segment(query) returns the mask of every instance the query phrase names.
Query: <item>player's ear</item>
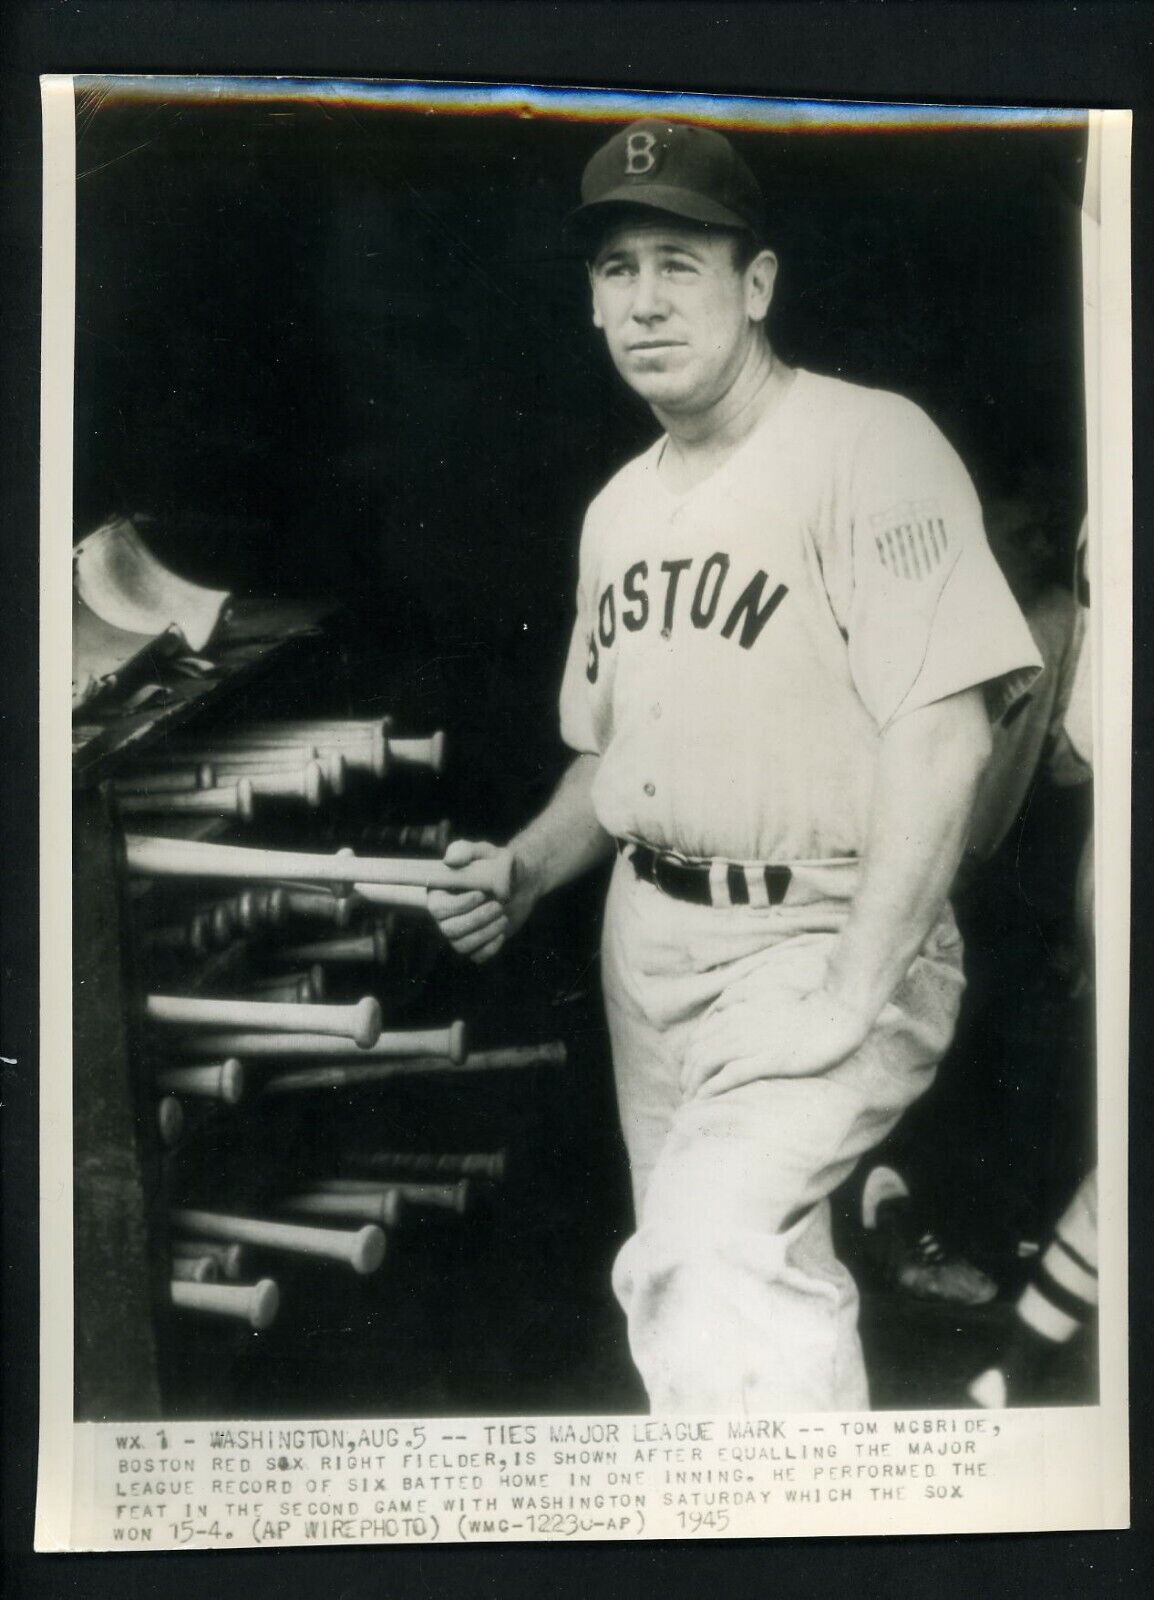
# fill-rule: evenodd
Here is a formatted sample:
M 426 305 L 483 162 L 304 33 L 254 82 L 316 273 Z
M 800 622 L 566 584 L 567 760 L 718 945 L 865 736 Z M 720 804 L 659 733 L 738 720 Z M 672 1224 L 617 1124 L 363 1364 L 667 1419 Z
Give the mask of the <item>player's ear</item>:
M 772 301 L 778 266 L 777 256 L 771 250 L 761 250 L 747 268 L 745 276 L 746 304 L 747 313 L 752 321 L 764 321 Z
M 597 302 L 596 287 L 592 263 L 586 262 L 586 270 L 591 293 L 593 312 L 593 326 L 598 329 L 603 329 L 604 325 L 603 319 Z

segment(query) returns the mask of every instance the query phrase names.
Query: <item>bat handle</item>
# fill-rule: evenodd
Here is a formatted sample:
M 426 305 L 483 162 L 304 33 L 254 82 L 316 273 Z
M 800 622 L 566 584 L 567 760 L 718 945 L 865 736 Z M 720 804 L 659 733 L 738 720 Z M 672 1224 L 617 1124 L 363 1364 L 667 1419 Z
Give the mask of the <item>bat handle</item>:
M 513 865 L 512 856 L 508 851 L 502 850 L 492 857 L 481 857 L 456 868 L 443 863 L 435 864 L 429 875 L 429 887 L 445 889 L 450 892 L 461 892 L 473 889 L 481 890 L 503 904 L 511 898 Z

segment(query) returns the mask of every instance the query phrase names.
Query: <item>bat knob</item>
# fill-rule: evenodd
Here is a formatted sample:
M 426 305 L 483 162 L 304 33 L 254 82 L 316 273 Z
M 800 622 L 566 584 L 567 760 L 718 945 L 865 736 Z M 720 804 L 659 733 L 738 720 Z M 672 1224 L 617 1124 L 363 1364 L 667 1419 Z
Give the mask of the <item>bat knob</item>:
M 386 1248 L 386 1236 L 379 1226 L 368 1224 L 357 1232 L 351 1259 L 352 1268 L 360 1275 L 367 1275 L 376 1271 L 383 1262 Z
M 160 1100 L 157 1111 L 159 1131 L 162 1142 L 167 1146 L 175 1144 L 183 1131 L 184 1121 L 184 1112 L 179 1100 L 174 1096 L 168 1095 Z
M 209 762 L 198 763 L 196 768 L 197 784 L 198 789 L 209 789 L 216 786 L 216 777 L 213 765 Z
M 374 925 L 372 931 L 372 941 L 373 961 L 378 964 L 387 964 L 389 944 L 388 929 L 382 920 Z
M 266 1330 L 275 1319 L 279 1309 L 279 1291 L 276 1281 L 267 1278 L 259 1281 L 253 1288 L 248 1317 L 251 1326 L 258 1331 Z
M 471 1198 L 471 1186 L 467 1180 L 462 1179 L 453 1186 L 453 1200 L 452 1209 L 458 1214 L 463 1214 L 468 1210 Z
M 244 822 L 252 821 L 254 813 L 254 791 L 252 783 L 249 779 L 241 778 L 237 784 L 237 813 Z
M 221 1098 L 226 1103 L 236 1105 L 243 1098 L 245 1090 L 245 1076 L 244 1067 L 238 1058 L 229 1058 L 222 1063 L 220 1077 Z
M 448 1044 L 447 1053 L 451 1061 L 458 1065 L 463 1064 L 467 1057 L 467 1044 L 466 1025 L 461 1019 L 451 1024 L 448 1030 Z
M 397 1190 L 391 1190 L 384 1193 L 382 1208 L 382 1222 L 389 1226 L 396 1225 L 403 1209 L 403 1197 Z
M 304 798 L 308 806 L 313 809 L 319 808 L 323 801 L 325 790 L 325 779 L 320 764 L 314 760 L 306 764 L 303 775 L 304 781 Z
M 369 1049 L 376 1043 L 380 1036 L 383 1024 L 380 1003 L 374 996 L 364 996 L 353 1009 L 353 1028 L 350 1035 L 360 1049 Z
M 264 904 L 264 920 L 269 927 L 280 927 L 286 920 L 288 912 L 287 894 L 284 888 L 276 887 L 266 892 Z
M 439 777 L 443 773 L 445 761 L 445 734 L 443 730 L 437 730 L 431 737 L 429 743 L 429 768 L 434 775 Z

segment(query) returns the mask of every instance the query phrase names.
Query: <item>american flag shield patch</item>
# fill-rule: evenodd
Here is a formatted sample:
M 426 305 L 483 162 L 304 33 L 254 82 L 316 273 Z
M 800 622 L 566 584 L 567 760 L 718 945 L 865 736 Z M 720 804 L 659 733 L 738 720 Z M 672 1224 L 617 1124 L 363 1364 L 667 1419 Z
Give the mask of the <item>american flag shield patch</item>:
M 876 557 L 894 577 L 916 581 L 928 577 L 946 558 L 949 545 L 948 533 L 936 502 L 925 501 L 901 504 L 871 518 L 870 522 Z

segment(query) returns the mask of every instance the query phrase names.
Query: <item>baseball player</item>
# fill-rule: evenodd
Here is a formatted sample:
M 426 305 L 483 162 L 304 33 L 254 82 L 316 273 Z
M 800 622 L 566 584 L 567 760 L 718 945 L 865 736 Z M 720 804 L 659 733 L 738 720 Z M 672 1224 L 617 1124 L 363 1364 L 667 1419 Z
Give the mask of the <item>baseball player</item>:
M 946 903 L 991 737 L 990 725 L 1040 665 L 1032 640 L 985 543 L 975 494 L 955 454 L 921 410 L 900 397 L 785 366 L 765 335 L 776 272 L 756 180 L 726 138 L 706 128 L 648 119 L 621 130 L 590 159 L 572 224 L 586 257 L 595 323 L 623 380 L 650 406 L 663 432 L 595 498 L 584 523 L 575 625 L 561 692 L 561 728 L 575 756 L 546 810 L 507 844 L 513 889 L 504 903 L 470 893 L 430 895 L 430 908 L 456 949 L 489 960 L 549 891 L 615 852 L 602 940 L 603 983 L 637 1224 L 614 1265 L 613 1286 L 627 1317 L 631 1350 L 655 1411 L 737 1412 L 862 1407 L 868 1403 L 852 1280 L 832 1250 L 827 1196 L 927 1085 L 950 1038 L 962 983 L 960 942 Z M 451 865 L 498 852 L 489 842 L 455 841 L 444 858 Z
M 1035 1403 L 1044 1392 L 1047 1373 L 1060 1349 L 1071 1342 L 1092 1317 L 1098 1305 L 1098 1218 L 1097 1167 L 1085 1175 L 1059 1220 L 1036 1267 L 1017 1302 L 1012 1331 L 995 1364 L 977 1376 L 968 1386 L 968 1396 L 976 1405 L 993 1409 Z M 1090 651 L 1083 627 L 1064 722 L 1064 734 L 1070 760 L 1091 772 L 1093 761 L 1093 725 Z M 1091 830 L 1084 843 L 1075 890 L 1075 905 L 1084 974 L 1092 979 L 1095 947 L 1093 837 Z M 1077 541 L 1074 595 L 1084 618 L 1091 600 L 1087 574 L 1088 522 L 1084 517 Z

